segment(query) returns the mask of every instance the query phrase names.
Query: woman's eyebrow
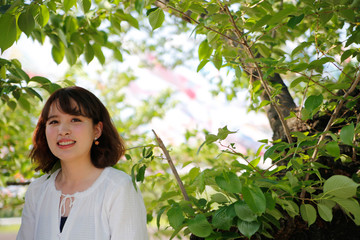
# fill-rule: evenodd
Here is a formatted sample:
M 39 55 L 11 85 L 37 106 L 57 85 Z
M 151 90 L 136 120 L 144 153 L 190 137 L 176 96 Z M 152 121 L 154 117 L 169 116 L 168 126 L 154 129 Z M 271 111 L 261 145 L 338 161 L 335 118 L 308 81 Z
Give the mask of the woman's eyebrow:
M 48 121 L 52 119 L 53 118 L 57 118 L 59 116 L 55 115 L 52 115 L 48 117 L 47 120 Z

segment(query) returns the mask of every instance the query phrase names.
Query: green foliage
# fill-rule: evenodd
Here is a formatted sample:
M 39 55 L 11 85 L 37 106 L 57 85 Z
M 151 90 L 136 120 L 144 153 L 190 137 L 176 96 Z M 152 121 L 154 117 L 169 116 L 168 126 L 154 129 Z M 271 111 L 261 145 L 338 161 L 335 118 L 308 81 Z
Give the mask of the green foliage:
M 226 160 L 226 154 L 216 160 L 222 163 L 221 168 L 215 167 L 202 171 L 191 171 L 187 174 L 192 176 L 193 181 L 187 184 L 188 189 L 196 188 L 195 193 L 200 194 L 198 198 L 191 199 L 191 206 L 194 211 L 186 212 L 176 203 L 167 206 L 167 214 L 170 225 L 178 232 L 180 228 L 189 228 L 183 232 L 189 231 L 196 236 L 212 239 L 219 239 L 223 236 L 230 236 L 234 229 L 250 239 L 255 233 L 266 236 L 275 230 L 269 225 L 280 226 L 279 220 L 285 216 L 280 210 L 292 217 L 299 216 L 311 226 L 319 216 L 325 221 L 331 221 L 333 217 L 332 210 L 338 204 L 357 225 L 359 220 L 357 216 L 360 208 L 357 198 L 359 184 L 350 178 L 342 175 L 335 175 L 325 180 L 319 174 L 319 169 L 326 167 L 315 163 L 301 161 L 294 155 L 288 159 L 289 163 L 286 174 L 277 174 L 284 167 L 274 165 L 270 168 L 264 169 L 257 167 L 251 167 L 241 164 L 237 160 L 233 161 Z M 304 187 L 309 195 L 303 204 L 298 205 L 298 197 Z M 238 157 L 243 155 L 237 153 L 231 144 L 221 151 Z M 308 173 L 317 174 L 318 178 L 310 181 L 301 179 Z M 220 135 L 226 127 L 219 129 L 218 134 L 208 134 L 205 142 Z M 204 187 L 198 184 L 200 179 L 205 182 L 206 195 L 202 194 Z M 223 140 L 216 138 L 220 145 Z M 284 148 L 292 147 L 288 143 Z M 302 150 L 298 150 L 297 154 L 301 154 Z M 300 141 L 306 140 L 305 136 Z M 206 152 L 206 147 L 201 150 Z M 321 189 L 316 191 L 314 187 Z M 183 175 L 183 179 L 188 178 Z M 294 166 L 295 162 L 299 165 Z M 222 234 L 218 233 L 220 229 Z

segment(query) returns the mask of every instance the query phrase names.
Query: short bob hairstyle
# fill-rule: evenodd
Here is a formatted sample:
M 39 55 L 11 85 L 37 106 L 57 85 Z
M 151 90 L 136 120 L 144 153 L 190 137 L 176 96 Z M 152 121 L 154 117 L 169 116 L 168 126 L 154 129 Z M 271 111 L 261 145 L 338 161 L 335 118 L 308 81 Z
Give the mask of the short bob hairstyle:
M 45 131 L 51 105 L 56 103 L 56 107 L 61 111 L 68 114 L 78 116 L 80 115 L 86 117 L 91 118 L 94 124 L 101 122 L 103 123 L 102 135 L 98 138 L 99 144 L 97 145 L 93 144 L 91 148 L 91 160 L 94 166 L 98 168 L 102 168 L 115 165 L 118 161 L 125 151 L 125 146 L 123 140 L 119 135 L 111 119 L 108 111 L 98 98 L 92 93 L 85 89 L 77 86 L 70 86 L 72 87 L 63 88 L 56 91 L 51 95 L 45 104 L 38 121 L 33 137 L 33 147 L 30 153 L 30 157 L 35 164 L 37 165 L 36 170 L 41 170 L 46 173 L 50 172 L 59 160 L 51 151 L 47 142 Z M 75 101 L 76 107 L 71 103 Z

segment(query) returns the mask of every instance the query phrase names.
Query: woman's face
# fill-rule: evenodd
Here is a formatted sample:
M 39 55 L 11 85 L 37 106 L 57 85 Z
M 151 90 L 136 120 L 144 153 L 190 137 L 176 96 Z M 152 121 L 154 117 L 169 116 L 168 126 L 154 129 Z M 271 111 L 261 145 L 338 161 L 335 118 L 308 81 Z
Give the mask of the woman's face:
M 46 130 L 45 132 L 48 145 L 52 153 L 62 161 L 64 162 L 73 161 L 91 161 L 90 152 L 94 139 L 100 137 L 102 129 L 102 123 L 100 122 L 94 126 L 92 119 L 87 117 L 71 115 L 63 112 L 58 109 L 56 100 L 50 107 L 49 115 L 46 124 Z M 71 103 L 76 106 L 74 102 Z

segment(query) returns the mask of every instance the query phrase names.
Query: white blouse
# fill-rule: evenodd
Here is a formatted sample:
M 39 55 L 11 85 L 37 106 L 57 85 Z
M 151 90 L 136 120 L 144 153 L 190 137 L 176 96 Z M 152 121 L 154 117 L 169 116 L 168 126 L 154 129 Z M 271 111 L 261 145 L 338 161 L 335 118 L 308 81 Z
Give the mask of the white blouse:
M 73 195 L 73 205 L 67 219 L 61 234 L 60 231 L 60 211 L 59 211 L 61 192 L 55 188 L 55 179 L 59 170 L 50 175 L 45 175 L 39 178 L 30 184 L 25 196 L 25 203 L 22 215 L 22 221 L 20 229 L 17 236 L 17 240 L 60 240 L 58 239 L 70 240 L 147 240 L 148 238 L 146 223 L 146 211 L 140 191 L 135 189 L 133 184 L 129 175 L 121 171 L 107 166 L 91 187 L 82 192 L 78 192 Z

